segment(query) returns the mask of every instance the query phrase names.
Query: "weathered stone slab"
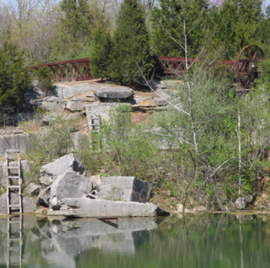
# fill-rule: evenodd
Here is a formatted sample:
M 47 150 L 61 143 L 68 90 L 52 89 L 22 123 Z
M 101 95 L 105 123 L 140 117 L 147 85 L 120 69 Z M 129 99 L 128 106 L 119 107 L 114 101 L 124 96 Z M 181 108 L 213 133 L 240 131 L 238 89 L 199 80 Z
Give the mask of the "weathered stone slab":
M 87 178 L 71 170 L 67 170 L 65 173 L 57 177 L 51 185 L 50 203 L 50 207 L 54 209 L 59 209 L 61 205 L 61 200 L 65 198 L 79 198 L 86 197 L 86 196 L 92 189 L 92 182 Z
M 83 83 L 85 84 L 78 84 L 69 86 L 65 85 L 55 85 L 52 91 L 53 94 L 61 98 L 62 99 L 70 98 L 76 95 L 83 94 L 81 93 L 91 92 L 98 88 L 98 85 L 91 84 L 87 84 Z
M 85 170 L 84 166 L 83 165 L 79 159 L 72 153 L 67 155 L 66 155 L 42 167 L 40 171 L 40 182 L 45 185 L 48 185 L 54 180 L 61 174 L 62 174 L 67 170 L 69 169 L 79 173 L 80 174 L 84 174 Z
M 99 98 L 106 99 L 125 99 L 129 98 L 133 96 L 133 91 L 131 88 L 125 87 L 102 87 L 94 91 L 96 96 Z
M 56 215 L 68 217 L 89 217 L 98 218 L 121 217 L 145 217 L 164 216 L 170 214 L 151 203 L 128 202 L 118 201 L 111 201 L 98 199 L 78 198 L 67 198 L 62 200 L 62 205 L 60 210 L 54 210 L 48 211 L 48 216 L 56 216 Z
M 68 101 L 66 107 L 66 108 L 72 112 L 76 112 L 81 111 L 84 109 L 83 104 L 83 102 L 81 101 Z
M 100 191 L 99 194 L 100 198 L 108 200 L 117 201 L 129 201 L 142 202 L 146 202 L 151 190 L 151 184 L 140 180 L 134 177 L 127 177 L 117 176 L 115 177 L 101 177 L 101 182 L 99 187 Z

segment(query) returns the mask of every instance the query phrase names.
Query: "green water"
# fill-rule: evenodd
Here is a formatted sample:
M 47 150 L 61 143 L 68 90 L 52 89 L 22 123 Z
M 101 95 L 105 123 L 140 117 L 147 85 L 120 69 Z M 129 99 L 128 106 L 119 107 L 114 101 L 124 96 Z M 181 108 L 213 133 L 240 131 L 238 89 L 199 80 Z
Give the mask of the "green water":
M 22 221 L 22 232 L 20 232 L 20 223 L 9 224 L 7 218 L 0 218 L 0 267 L 7 267 L 7 262 L 10 261 L 10 267 L 20 267 L 97 267 L 137 267 L 144 268 L 160 267 L 207 268 L 265 268 L 270 266 L 270 217 L 244 216 L 239 216 L 224 214 L 211 215 L 188 215 L 183 219 L 176 216 L 164 218 L 120 219 L 109 222 L 88 219 L 72 220 L 65 220 L 49 219 L 37 220 L 31 216 L 23 216 Z M 11 242 L 10 238 L 18 238 Z

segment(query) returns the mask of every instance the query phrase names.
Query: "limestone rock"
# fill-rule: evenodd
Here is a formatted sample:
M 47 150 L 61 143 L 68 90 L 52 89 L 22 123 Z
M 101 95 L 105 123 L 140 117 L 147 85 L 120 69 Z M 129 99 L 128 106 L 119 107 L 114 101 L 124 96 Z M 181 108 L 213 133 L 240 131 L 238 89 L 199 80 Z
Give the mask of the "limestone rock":
M 79 173 L 80 174 L 84 174 L 85 170 L 84 166 L 83 165 L 79 159 L 72 153 L 69 154 L 64 156 L 42 167 L 40 171 L 40 182 L 45 185 L 48 185 L 54 180 L 61 174 L 62 174 L 67 170 L 69 169 Z
M 100 191 L 100 198 L 109 200 L 120 201 L 129 201 L 142 202 L 146 202 L 151 190 L 151 184 L 140 180 L 134 177 L 125 177 L 118 176 L 114 177 L 101 177 L 101 183 L 99 187 Z
M 84 109 L 83 104 L 83 102 L 81 101 L 68 101 L 66 107 L 66 108 L 72 112 L 76 112 L 81 111 Z
M 240 209 L 241 210 L 246 208 L 248 204 L 252 202 L 254 200 L 254 196 L 252 195 L 248 195 L 250 196 L 240 197 L 238 198 L 235 203 L 235 207 L 236 209 Z
M 118 201 L 113 201 L 97 199 L 97 200 L 85 198 L 67 198 L 62 200 L 62 205 L 60 209 L 55 211 L 52 210 L 48 211 L 48 216 L 54 216 L 77 217 L 92 217 L 97 218 L 122 217 L 144 217 L 165 216 L 170 214 L 151 203 L 128 202 Z
M 28 197 L 23 197 L 22 200 L 23 213 L 32 213 L 34 210 L 36 206 L 36 203 L 35 199 Z M 2 194 L 0 198 L 0 215 L 6 215 L 7 213 L 7 192 L 6 192 Z M 15 193 L 11 193 L 11 203 L 14 204 L 18 204 L 19 200 L 19 196 L 16 194 Z
M 156 89 L 165 89 L 168 87 L 162 82 L 164 81 L 158 80 L 154 80 L 150 82 L 149 85 L 151 88 L 155 90 Z
M 50 186 L 46 188 L 42 190 L 41 190 L 38 196 L 36 203 L 36 205 L 39 205 L 49 207 L 50 194 L 50 190 L 51 190 Z
M 164 106 L 168 104 L 167 101 L 160 97 L 154 97 L 154 99 L 156 103 L 157 106 Z
M 192 211 L 195 212 L 204 212 L 208 211 L 207 208 L 206 208 L 203 206 L 196 206 L 198 207 L 194 207 Z
M 95 90 L 95 95 L 100 98 L 105 99 L 125 99 L 129 98 L 133 96 L 133 91 L 131 88 L 125 87 L 102 87 L 99 89 Z
M 64 111 L 65 107 L 65 101 L 58 97 L 52 96 L 50 96 L 38 102 L 39 106 L 47 111 L 57 112 L 61 112 Z
M 93 189 L 99 189 L 99 188 L 101 184 L 101 176 L 99 175 L 94 175 L 96 176 L 92 176 L 88 179 L 92 182 L 93 186 Z
M 62 199 L 69 198 L 81 198 L 86 196 L 92 189 L 92 182 L 87 178 L 71 170 L 67 170 L 66 172 L 59 176 L 58 177 L 51 185 L 50 203 L 50 207 L 53 209 L 59 209 L 61 205 L 60 204 Z
M 73 97 L 74 96 L 84 93 L 91 92 L 96 89 L 98 88 L 98 86 L 93 84 L 76 84 L 74 85 L 55 85 L 52 91 L 53 94 L 58 97 L 64 100 L 64 99 Z
M 177 203 L 177 212 L 181 212 L 182 214 L 183 210 L 183 205 L 179 203 L 178 205 Z M 184 212 L 187 213 L 192 213 L 192 211 L 186 208 L 185 208 Z
M 26 190 L 30 195 L 38 195 L 40 191 L 41 187 L 41 186 L 36 184 L 36 183 L 31 182 L 27 187 Z

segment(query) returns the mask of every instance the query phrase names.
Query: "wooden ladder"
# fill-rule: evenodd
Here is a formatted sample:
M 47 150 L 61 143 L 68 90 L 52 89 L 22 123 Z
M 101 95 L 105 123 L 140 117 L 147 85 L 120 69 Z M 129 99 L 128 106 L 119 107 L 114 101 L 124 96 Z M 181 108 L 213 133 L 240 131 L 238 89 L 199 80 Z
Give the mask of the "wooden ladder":
M 18 267 L 22 267 L 22 248 L 23 244 L 22 229 L 22 214 L 14 216 L 8 217 L 7 222 L 7 268 L 14 267 L 14 266 Z
M 21 187 L 22 185 L 20 159 L 20 150 L 16 149 L 9 149 L 5 151 L 5 155 L 7 172 L 7 184 L 6 182 L 7 188 L 7 214 L 11 214 L 14 210 L 18 211 L 19 209 L 19 213 L 22 214 L 22 191 Z M 12 202 L 11 192 L 12 193 L 14 193 L 18 195 L 18 201 L 16 201 L 16 203 Z M 10 165 L 11 161 L 16 163 L 16 165 Z

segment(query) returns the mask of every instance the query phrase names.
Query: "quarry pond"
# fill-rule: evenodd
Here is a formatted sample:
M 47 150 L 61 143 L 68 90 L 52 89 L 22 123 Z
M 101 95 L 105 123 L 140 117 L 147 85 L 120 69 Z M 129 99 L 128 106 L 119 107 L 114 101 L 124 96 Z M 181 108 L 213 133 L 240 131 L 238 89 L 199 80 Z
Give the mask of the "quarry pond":
M 181 214 L 168 217 L 144 218 L 123 218 L 102 220 L 94 219 L 80 219 L 48 218 L 38 219 L 31 215 L 11 218 L 6 217 L 0 218 L 0 267 L 78 267 L 82 268 L 87 267 L 145 267 L 149 268 L 153 267 L 218 268 L 252 268 L 257 267 L 264 268 L 269 267 L 270 255 L 270 217 L 266 216 L 218 214 L 205 214 L 201 215 L 187 215 L 184 219 Z

